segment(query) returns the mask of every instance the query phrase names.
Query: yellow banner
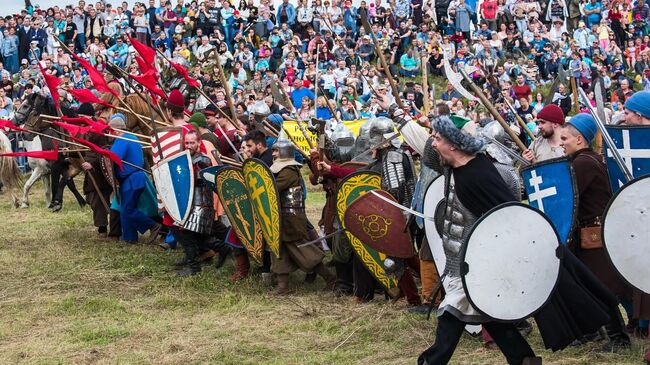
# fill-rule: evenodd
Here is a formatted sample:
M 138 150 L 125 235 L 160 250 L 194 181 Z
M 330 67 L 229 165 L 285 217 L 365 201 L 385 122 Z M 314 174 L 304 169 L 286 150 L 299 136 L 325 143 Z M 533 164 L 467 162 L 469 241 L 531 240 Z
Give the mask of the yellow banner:
M 301 148 L 304 152 L 309 153 L 309 145 L 296 121 L 284 121 L 283 124 L 288 134 L 288 137 Z M 368 120 L 356 120 L 354 121 L 343 121 L 344 125 L 356 136 L 358 136 L 360 127 Z M 317 147 L 318 141 L 317 135 L 312 133 L 308 130 L 306 130 L 308 135 L 311 140 L 313 145 Z M 306 129 L 307 125 L 306 122 L 302 124 Z

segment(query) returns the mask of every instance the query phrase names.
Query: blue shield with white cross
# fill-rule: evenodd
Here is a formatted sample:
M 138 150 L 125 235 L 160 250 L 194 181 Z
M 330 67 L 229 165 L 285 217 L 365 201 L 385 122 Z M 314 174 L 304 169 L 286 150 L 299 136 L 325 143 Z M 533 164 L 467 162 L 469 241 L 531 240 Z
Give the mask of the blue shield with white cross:
M 569 159 L 564 157 L 544 161 L 521 169 L 521 173 L 529 204 L 548 216 L 558 232 L 562 243 L 566 244 L 573 227 L 575 217 L 577 213 L 577 194 L 573 171 Z
M 612 126 L 608 125 L 606 128 L 615 145 L 617 150 L 630 173 L 635 178 L 650 174 L 650 126 Z M 613 192 L 617 191 L 627 182 L 625 176 L 617 164 L 612 153 L 605 142 L 603 145 L 610 182 Z

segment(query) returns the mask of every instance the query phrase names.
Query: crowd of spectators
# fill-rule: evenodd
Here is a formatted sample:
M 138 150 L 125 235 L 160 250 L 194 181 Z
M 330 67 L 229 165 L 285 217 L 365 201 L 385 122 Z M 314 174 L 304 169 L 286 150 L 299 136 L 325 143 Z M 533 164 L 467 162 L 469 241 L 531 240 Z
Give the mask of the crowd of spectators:
M 644 1 L 556 0 L 545 1 L 515 0 L 443 0 L 430 7 L 421 0 L 365 0 L 353 3 L 348 0 L 287 0 L 274 4 L 267 0 L 216 1 L 150 0 L 146 3 L 87 3 L 83 0 L 67 6 L 44 9 L 28 1 L 23 11 L 0 18 L 0 118 L 10 116 L 26 96 L 44 88 L 37 64 L 63 80 L 63 87 L 93 88 L 85 72 L 59 43 L 56 38 L 104 72 L 111 62 L 133 73 L 139 72 L 127 34 L 187 67 L 211 98 L 226 103 L 216 61 L 223 66 L 238 114 L 250 113 L 252 104 L 266 98 L 271 109 L 275 108 L 268 85 L 274 75 L 280 78 L 301 119 L 329 119 L 334 111 L 343 121 L 371 117 L 377 109 L 371 95 L 374 90 L 387 89 L 383 70 L 375 54 L 375 44 L 362 25 L 361 17 L 365 13 L 392 74 L 397 77 L 406 106 L 413 115 L 423 114 L 424 97 L 421 79 L 424 69 L 440 87 L 430 87 L 431 96 L 448 104 L 453 113 L 475 119 L 482 118 L 479 103 L 462 98 L 452 84 L 444 84 L 444 55 L 454 68 L 466 64 L 478 67 L 471 76 L 497 103 L 507 96 L 521 116 L 531 118 L 548 102 L 557 103 L 567 114 L 578 108 L 570 95 L 575 87 L 583 87 L 593 99 L 594 84 L 600 83 L 609 108 L 616 112 L 634 89 L 650 89 L 650 69 L 648 24 L 650 9 Z M 167 81 L 174 76 L 160 56 L 155 65 Z M 575 79 L 575 85 L 565 81 L 553 83 L 562 67 Z M 206 107 L 208 102 L 190 91 L 187 104 Z M 508 108 L 498 103 L 498 107 L 506 114 Z M 74 106 L 75 100 L 67 95 L 67 100 Z

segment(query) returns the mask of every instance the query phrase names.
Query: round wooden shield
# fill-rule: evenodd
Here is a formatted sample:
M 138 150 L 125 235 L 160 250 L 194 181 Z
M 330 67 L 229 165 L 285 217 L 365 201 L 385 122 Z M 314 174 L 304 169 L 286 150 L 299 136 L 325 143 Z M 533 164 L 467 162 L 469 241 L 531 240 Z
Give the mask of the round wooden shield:
M 650 175 L 630 181 L 618 190 L 605 211 L 602 232 L 603 241 L 607 253 L 614 267 L 628 283 L 646 293 L 650 293 L 650 267 L 644 254 L 650 250 Z
M 461 256 L 463 263 L 461 269 L 461 276 L 466 295 L 473 307 L 486 316 L 499 321 L 514 321 L 526 318 L 533 314 L 547 302 L 553 292 L 559 277 L 560 261 L 556 253 L 560 239 L 551 221 L 541 212 L 527 205 L 519 203 L 505 203 L 493 209 L 480 218 L 472 228 Z

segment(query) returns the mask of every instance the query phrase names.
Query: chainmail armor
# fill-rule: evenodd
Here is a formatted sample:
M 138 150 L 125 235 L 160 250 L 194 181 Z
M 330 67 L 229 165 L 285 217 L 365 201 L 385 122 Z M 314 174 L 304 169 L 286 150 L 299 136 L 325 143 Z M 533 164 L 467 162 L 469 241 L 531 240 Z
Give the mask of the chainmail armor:
M 450 170 L 447 170 L 445 176 L 448 185 L 446 188 L 446 204 L 441 213 L 443 214 L 442 223 L 442 235 L 443 247 L 446 258 L 446 264 L 444 273 L 449 276 L 460 277 L 460 253 L 467 240 L 470 230 L 477 219 L 460 201 L 455 192 L 453 177 Z
M 192 206 L 193 205 L 192 211 L 182 227 L 190 231 L 203 234 L 207 234 L 211 232 L 213 221 L 214 223 L 215 213 L 213 205 L 213 193 L 209 187 L 205 183 L 203 179 L 197 178 L 195 181 Z M 211 165 L 210 158 L 198 152 L 192 159 L 193 166 L 206 167 Z

